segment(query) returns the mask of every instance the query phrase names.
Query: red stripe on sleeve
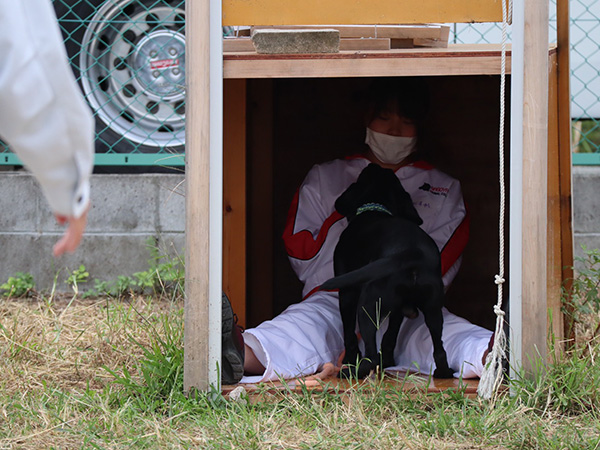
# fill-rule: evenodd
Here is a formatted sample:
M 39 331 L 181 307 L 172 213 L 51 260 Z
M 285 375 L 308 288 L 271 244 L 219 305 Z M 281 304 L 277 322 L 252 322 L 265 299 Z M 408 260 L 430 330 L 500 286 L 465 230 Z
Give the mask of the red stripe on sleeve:
M 467 244 L 469 238 L 470 224 L 470 215 L 468 209 L 464 218 L 442 250 L 441 254 L 442 274 L 443 275 L 453 266 L 463 252 Z
M 323 244 L 332 225 L 344 217 L 336 211 L 335 211 L 325 220 L 320 229 L 318 235 L 315 239 L 310 231 L 304 230 L 294 233 L 295 218 L 298 210 L 299 194 L 297 190 L 289 210 L 283 236 L 284 243 L 289 256 L 301 260 L 307 260 L 316 256 Z

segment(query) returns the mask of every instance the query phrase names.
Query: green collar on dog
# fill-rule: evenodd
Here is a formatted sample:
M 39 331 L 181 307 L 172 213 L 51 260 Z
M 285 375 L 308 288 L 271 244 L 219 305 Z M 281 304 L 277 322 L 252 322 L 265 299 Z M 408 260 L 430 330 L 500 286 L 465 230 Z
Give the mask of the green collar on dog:
M 386 213 L 392 216 L 393 214 L 384 206 L 378 203 L 367 203 L 359 207 L 356 211 L 356 215 L 358 215 L 365 212 L 381 212 Z

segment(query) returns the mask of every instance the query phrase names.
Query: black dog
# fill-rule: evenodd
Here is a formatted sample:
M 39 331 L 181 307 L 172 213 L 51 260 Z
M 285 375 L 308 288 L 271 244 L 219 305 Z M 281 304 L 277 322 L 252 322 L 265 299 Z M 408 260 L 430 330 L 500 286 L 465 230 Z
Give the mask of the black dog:
M 340 312 L 342 317 L 345 349 L 344 368 L 341 375 L 348 376 L 352 373 L 362 379 L 380 364 L 383 369 L 394 365 L 394 350 L 400 326 L 404 317 L 415 318 L 421 310 L 431 334 L 434 350 L 433 354 L 436 366 L 434 377 L 451 378 L 454 372 L 448 365 L 447 356 L 442 343 L 442 310 L 444 291 L 441 274 L 440 254 L 436 244 L 419 226 L 422 221 L 412 203 L 411 199 L 392 170 L 382 168 L 375 164 L 371 164 L 363 170 L 358 179 L 336 200 L 335 207 L 338 212 L 347 217 L 349 224 L 342 233 L 334 253 L 334 266 L 335 276 L 321 286 L 322 290 L 339 289 Z M 376 334 L 380 322 L 389 315 L 388 328 L 381 342 L 381 361 L 378 360 Z M 357 314 L 359 329 L 365 345 L 365 358 L 361 358 L 355 328 Z

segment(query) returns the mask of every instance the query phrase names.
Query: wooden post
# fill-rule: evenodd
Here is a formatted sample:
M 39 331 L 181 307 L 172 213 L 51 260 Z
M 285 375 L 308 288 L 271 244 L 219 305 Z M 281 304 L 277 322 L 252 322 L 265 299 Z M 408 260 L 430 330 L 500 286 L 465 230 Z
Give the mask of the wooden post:
M 557 0 L 557 35 L 558 57 L 558 130 L 559 150 L 560 208 L 561 219 L 560 224 L 561 234 L 560 239 L 562 260 L 561 264 L 562 270 L 562 281 L 568 288 L 573 275 L 573 253 L 572 208 L 572 178 L 571 117 L 570 68 L 569 56 L 570 50 L 569 28 L 570 24 L 569 0 Z M 564 321 L 564 335 L 568 338 L 572 338 L 572 330 L 567 328 L 568 322 Z
M 547 276 L 546 270 L 547 258 L 548 126 L 548 2 L 544 0 L 522 0 L 515 2 L 514 16 L 515 40 L 513 44 L 513 87 L 522 92 L 521 104 L 512 103 L 513 119 L 523 117 L 521 130 L 514 122 L 512 131 L 513 143 L 522 150 L 522 184 L 518 186 L 519 180 L 511 178 L 511 189 L 518 192 L 511 192 L 511 199 L 520 193 L 522 201 L 522 229 L 519 237 L 511 231 L 511 249 L 521 249 L 521 274 L 520 293 L 511 278 L 511 325 L 513 332 L 511 342 L 514 365 L 523 367 L 527 373 L 531 373 L 538 358 L 545 363 L 547 352 Z M 511 202 L 512 207 L 518 207 L 518 203 Z M 520 96 L 513 90 L 514 99 Z M 515 240 L 520 240 L 521 246 L 516 245 Z M 521 302 L 515 301 L 515 296 L 520 297 Z M 512 164 L 519 164 L 518 160 L 513 160 Z M 511 273 L 517 268 L 511 266 Z M 514 322 L 513 318 L 521 319 Z
M 228 296 L 241 326 L 246 327 L 246 218 L 247 214 L 246 199 L 246 80 L 241 79 L 225 80 L 223 92 L 223 181 L 224 187 L 223 194 L 224 198 L 223 207 L 223 289 Z
M 216 52 L 212 47 L 214 42 L 222 43 L 220 20 L 218 30 L 212 25 L 215 0 L 186 1 L 186 74 L 187 90 L 186 123 L 186 278 L 184 348 L 184 389 L 187 393 L 193 389 L 205 391 L 212 385 L 219 384 L 217 366 L 220 359 L 222 240 L 222 72 L 219 65 L 211 61 Z M 218 32 L 216 41 L 213 35 Z
M 559 138 L 559 129 L 561 125 L 559 119 L 560 111 L 558 97 L 557 55 L 553 53 L 550 57 L 549 90 L 548 156 L 548 231 L 547 240 L 548 246 L 547 269 L 547 280 L 548 330 L 553 336 L 555 344 L 555 354 L 559 355 L 562 349 L 562 343 L 564 335 L 564 324 L 561 303 L 562 270 L 563 260 L 561 239 L 562 235 L 561 205 L 560 154 L 561 150 Z

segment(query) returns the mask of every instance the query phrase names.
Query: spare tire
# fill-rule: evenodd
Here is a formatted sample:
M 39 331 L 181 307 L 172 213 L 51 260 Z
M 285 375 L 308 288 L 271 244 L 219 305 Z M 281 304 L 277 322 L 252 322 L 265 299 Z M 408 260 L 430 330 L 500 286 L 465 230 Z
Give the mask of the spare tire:
M 184 151 L 185 139 L 185 2 L 181 0 L 55 0 L 54 4 L 73 69 L 85 96 L 96 116 L 96 151 L 126 153 L 134 152 L 153 153 L 180 153 Z

